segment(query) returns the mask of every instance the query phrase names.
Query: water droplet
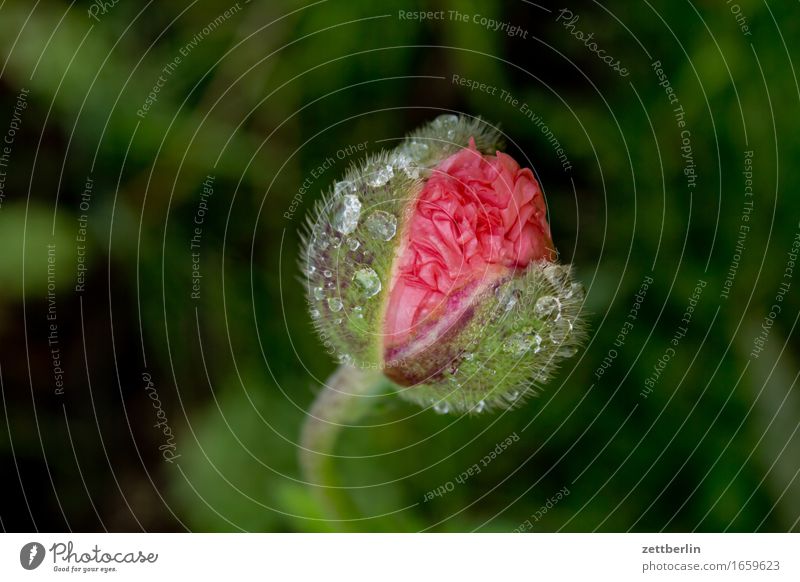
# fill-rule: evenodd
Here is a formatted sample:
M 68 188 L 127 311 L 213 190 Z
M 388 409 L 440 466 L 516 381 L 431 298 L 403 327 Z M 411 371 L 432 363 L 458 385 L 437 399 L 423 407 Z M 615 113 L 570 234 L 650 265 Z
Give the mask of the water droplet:
M 550 372 L 547 367 L 541 369 L 533 375 L 532 380 L 539 383 L 543 384 L 548 381 Z
M 332 276 L 332 271 L 326 269 L 326 270 L 323 271 L 323 276 L 326 278 L 331 278 Z
M 434 119 L 433 123 L 434 127 L 439 128 L 452 127 L 458 124 L 459 119 L 457 115 L 451 114 L 443 114 Z
M 544 320 L 549 319 L 558 319 L 561 314 L 561 306 L 559 300 L 552 296 L 546 295 L 538 299 L 534 307 L 534 312 L 537 318 Z
M 510 392 L 507 395 L 507 399 L 513 401 L 514 401 L 518 399 L 520 395 L 519 391 L 515 390 Z
M 565 358 L 569 358 L 577 354 L 578 350 L 576 346 L 562 346 L 558 351 L 558 355 Z
M 395 236 L 397 228 L 397 220 L 395 216 L 385 211 L 375 210 L 365 221 L 365 226 L 372 236 L 383 241 L 389 241 Z
M 543 270 L 544 275 L 555 289 L 559 290 L 566 286 L 569 281 L 569 268 L 555 264 L 548 264 Z
M 388 164 L 384 164 L 370 169 L 367 174 L 367 183 L 373 187 L 381 187 L 388 183 L 394 177 L 394 171 L 392 165 Z
M 467 352 L 463 354 L 463 359 L 467 361 L 472 361 L 474 358 L 474 354 L 470 352 Z
M 314 275 L 316 271 L 316 267 L 312 265 L 308 265 L 305 272 L 308 277 L 310 277 Z
M 475 406 L 474 408 L 474 412 L 478 413 L 482 413 L 486 408 L 486 404 L 484 400 L 480 400 Z
M 332 248 L 337 249 L 341 246 L 342 240 L 342 238 L 338 236 L 335 236 L 331 238 L 331 246 Z
M 408 178 L 415 180 L 420 177 L 420 168 L 415 165 L 410 165 L 406 167 L 405 166 L 404 171 Z
M 319 310 L 315 309 L 314 309 L 310 311 L 310 316 L 311 314 L 312 319 L 318 319 L 320 316 L 321 315 Z
M 418 140 L 414 140 L 409 143 L 407 147 L 409 154 L 413 159 L 417 160 L 421 160 L 427 157 L 429 152 L 429 147 L 427 143 Z
M 330 289 L 334 289 L 335 287 L 335 283 L 332 281 L 327 281 L 325 284 L 325 288 Z
M 394 159 L 394 164 L 410 178 L 415 179 L 419 178 L 420 172 L 419 168 L 408 154 L 402 152 L 397 154 Z
M 341 196 L 349 194 L 356 194 L 356 187 L 354 183 L 350 181 L 339 181 L 334 186 L 334 192 L 336 196 Z M 360 202 L 359 205 L 360 208 Z
M 363 319 L 363 309 L 361 306 L 357 306 L 352 309 L 354 316 L 355 317 L 359 319 Z
M 365 297 L 369 298 L 381 292 L 382 285 L 377 273 L 372 268 L 366 267 L 356 271 L 353 277 L 353 281 L 360 287 Z
M 338 318 L 334 320 L 334 323 L 337 325 L 341 325 L 343 323 L 343 319 L 342 318 Z
M 342 310 L 343 306 L 341 299 L 333 297 L 335 298 L 329 298 L 327 302 L 329 309 L 333 312 L 338 312 Z
M 335 202 L 332 219 L 332 225 L 334 229 L 342 234 L 347 235 L 351 233 L 357 228 L 361 210 L 361 203 L 357 196 L 352 194 L 348 194 L 343 196 Z
M 459 120 L 458 116 L 451 114 L 445 114 L 436 118 L 433 123 L 434 127 L 438 129 L 442 129 L 446 131 L 446 136 L 449 140 L 453 140 L 456 136 L 456 130 Z
M 566 299 L 570 299 L 574 298 L 578 301 L 583 301 L 585 294 L 584 286 L 580 282 L 576 282 L 571 284 L 564 296 Z
M 345 241 L 348 247 L 351 251 L 355 251 L 359 248 L 360 244 L 360 243 L 357 239 L 353 238 L 349 238 Z
M 496 292 L 498 299 L 498 306 L 501 312 L 509 312 L 517 305 L 522 296 L 521 290 L 515 289 L 508 289 L 503 287 L 499 287 Z
M 313 290 L 313 294 L 314 298 L 318 300 L 322 300 L 324 297 L 324 291 L 322 287 L 315 287 Z
M 313 244 L 313 246 L 322 251 L 326 250 L 329 246 L 328 238 L 325 234 L 316 235 Z
M 531 334 L 522 332 L 513 335 L 506 340 L 503 344 L 503 351 L 511 354 L 516 357 L 520 357 L 532 349 L 534 353 L 538 353 L 541 348 L 542 339 L 540 335 L 536 333 Z
M 550 333 L 550 339 L 555 344 L 559 344 L 565 340 L 573 330 L 573 324 L 565 318 L 559 318 L 558 320 L 552 323 Z
M 438 414 L 446 414 L 450 411 L 450 407 L 448 403 L 443 401 L 441 401 L 436 403 L 433 407 L 434 411 Z

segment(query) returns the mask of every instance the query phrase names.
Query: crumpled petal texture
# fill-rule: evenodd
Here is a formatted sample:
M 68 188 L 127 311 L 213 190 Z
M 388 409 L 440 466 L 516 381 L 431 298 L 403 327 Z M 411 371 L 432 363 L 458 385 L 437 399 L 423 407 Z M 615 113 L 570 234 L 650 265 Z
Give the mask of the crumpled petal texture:
M 555 253 L 546 216 L 546 207 L 540 187 L 530 169 L 521 167 L 512 157 L 499 151 L 494 155 L 481 155 L 471 138 L 468 147 L 448 157 L 435 167 L 416 200 L 406 229 L 407 239 L 401 249 L 392 284 L 385 325 L 385 344 L 394 345 L 406 341 L 410 335 L 442 313 L 447 308 L 447 298 L 475 281 L 525 268 L 532 260 L 555 260 Z

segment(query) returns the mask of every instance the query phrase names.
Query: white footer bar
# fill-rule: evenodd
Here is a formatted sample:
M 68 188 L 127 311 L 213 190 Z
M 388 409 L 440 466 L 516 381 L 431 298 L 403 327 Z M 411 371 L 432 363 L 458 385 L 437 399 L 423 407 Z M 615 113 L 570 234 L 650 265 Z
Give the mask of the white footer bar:
M 201 580 L 223 577 L 228 581 L 259 580 L 315 580 L 335 582 L 451 581 L 578 580 L 722 580 L 800 581 L 800 534 L 330 534 L 4 534 L 0 536 L 0 580 L 173 580 L 177 577 L 196 576 Z

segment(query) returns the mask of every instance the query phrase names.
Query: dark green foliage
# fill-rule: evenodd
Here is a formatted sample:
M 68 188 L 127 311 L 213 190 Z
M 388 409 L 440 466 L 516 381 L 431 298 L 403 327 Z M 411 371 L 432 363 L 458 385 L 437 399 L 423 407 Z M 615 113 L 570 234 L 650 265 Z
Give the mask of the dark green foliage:
M 621 78 L 551 13 L 526 2 L 381 2 L 335 0 L 311 5 L 294 1 L 250 2 L 201 38 L 170 74 L 164 68 L 234 2 L 215 1 L 170 3 L 120 2 L 97 22 L 87 16 L 88 3 L 5 1 L 0 9 L 0 140 L 9 124 L 21 89 L 30 91 L 12 151 L 0 206 L 0 365 L 4 410 L 0 417 L 0 466 L 6 479 L 0 517 L 7 530 L 328 530 L 299 475 L 295 443 L 308 403 L 335 365 L 315 336 L 297 267 L 303 216 L 352 162 L 398 144 L 406 133 L 443 113 L 459 112 L 498 122 L 510 154 L 535 170 L 546 194 L 555 245 L 587 290 L 588 346 L 522 407 L 488 416 L 439 416 L 396 398 L 384 401 L 341 442 L 341 473 L 365 519 L 357 524 L 362 530 L 511 531 L 530 519 L 534 530 L 797 530 L 800 505 L 797 357 L 798 271 L 785 278 L 800 217 L 800 121 L 798 79 L 800 22 L 794 2 L 739 2 L 752 34 L 746 36 L 724 2 L 582 3 L 571 6 L 581 29 L 629 69 Z M 528 38 L 514 37 L 472 21 L 401 21 L 397 10 L 453 10 L 520 25 Z M 64 394 L 55 393 L 48 313 L 47 247 L 58 248 L 54 284 Z M 77 292 L 79 218 L 87 214 L 86 289 Z M 781 306 L 757 358 L 751 355 L 773 304 Z M 752 151 L 752 198 L 745 196 L 746 151 Z M 212 175 L 213 191 L 198 225 L 203 184 Z M 139 115 L 161 74 L 166 80 L 151 107 Z M 483 91 L 453 82 L 453 75 L 487 84 Z M 634 319 L 629 318 L 647 277 L 653 277 Z M 543 514 L 539 510 L 565 486 L 570 492 Z M 682 130 L 690 131 L 691 163 L 682 153 Z M 88 175 L 93 181 L 89 207 L 81 209 Z M 452 490 L 426 501 L 426 494 L 452 482 Z M 519 438 L 492 457 L 492 451 L 513 434 Z M 159 408 L 147 388 L 146 373 L 156 386 Z M 341 149 L 364 143 L 365 150 L 337 155 Z M 476 463 L 481 470 L 455 481 Z M 691 322 L 681 322 L 693 301 Z

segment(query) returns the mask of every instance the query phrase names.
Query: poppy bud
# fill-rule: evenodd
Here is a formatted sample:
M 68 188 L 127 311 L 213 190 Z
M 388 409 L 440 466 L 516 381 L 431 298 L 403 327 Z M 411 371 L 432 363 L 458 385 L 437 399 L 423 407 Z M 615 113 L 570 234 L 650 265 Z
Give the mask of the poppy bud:
M 370 156 L 360 165 L 351 167 L 317 206 L 305 238 L 302 267 L 307 278 L 311 318 L 324 342 L 335 348 L 341 362 L 359 368 L 379 369 L 396 384 L 402 397 L 440 412 L 473 412 L 516 406 L 551 377 L 560 361 L 575 354 L 585 335 L 579 317 L 584 295 L 582 284 L 573 281 L 571 267 L 559 265 L 548 225 L 543 194 L 532 172 L 503 152 L 499 133 L 479 119 L 444 115 L 408 136 L 395 150 Z

